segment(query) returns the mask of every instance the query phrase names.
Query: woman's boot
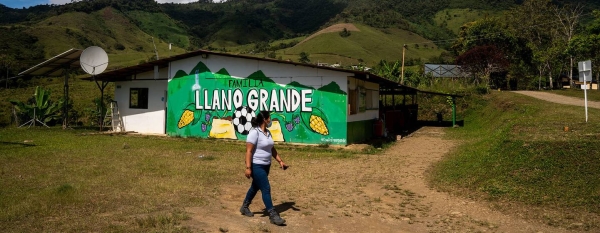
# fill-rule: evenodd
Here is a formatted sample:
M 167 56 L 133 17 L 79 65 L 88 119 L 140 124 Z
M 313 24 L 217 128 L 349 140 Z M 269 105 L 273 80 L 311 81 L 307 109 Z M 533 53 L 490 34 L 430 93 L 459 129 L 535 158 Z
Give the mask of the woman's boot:
M 276 225 L 283 225 L 285 222 L 285 220 L 281 218 L 279 214 L 274 210 L 276 209 L 270 209 L 272 210 L 268 210 L 269 214 L 269 216 L 270 222 Z
M 249 208 L 250 202 L 247 202 L 245 200 L 241 208 L 240 209 L 241 214 L 249 217 L 253 217 L 254 215 L 250 210 Z

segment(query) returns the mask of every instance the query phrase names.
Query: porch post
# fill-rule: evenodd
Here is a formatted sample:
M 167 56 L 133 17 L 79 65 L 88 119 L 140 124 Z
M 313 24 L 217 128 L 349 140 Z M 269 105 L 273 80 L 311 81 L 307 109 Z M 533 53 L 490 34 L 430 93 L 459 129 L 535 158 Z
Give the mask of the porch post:
M 452 126 L 453 128 L 456 124 L 456 114 L 455 97 L 453 96 L 451 97 L 452 103 L 452 120 L 453 124 Z

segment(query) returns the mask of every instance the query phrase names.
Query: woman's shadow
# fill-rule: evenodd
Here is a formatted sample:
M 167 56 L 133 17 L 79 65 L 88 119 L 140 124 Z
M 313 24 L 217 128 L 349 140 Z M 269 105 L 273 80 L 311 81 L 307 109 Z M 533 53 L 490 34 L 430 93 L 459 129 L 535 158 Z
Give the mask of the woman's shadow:
M 284 203 L 276 205 L 274 207 L 277 212 L 281 214 L 282 213 L 287 211 L 290 209 L 292 209 L 294 211 L 300 211 L 300 209 L 294 206 L 297 203 L 293 202 L 284 202 Z M 261 212 L 258 212 L 263 214 L 262 217 L 269 216 L 269 214 L 266 210 L 266 209 Z

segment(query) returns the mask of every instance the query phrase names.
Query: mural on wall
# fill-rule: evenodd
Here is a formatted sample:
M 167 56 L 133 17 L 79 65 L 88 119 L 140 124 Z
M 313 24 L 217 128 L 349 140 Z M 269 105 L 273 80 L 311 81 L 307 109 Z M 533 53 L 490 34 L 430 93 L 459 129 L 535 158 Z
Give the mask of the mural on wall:
M 347 122 L 346 109 L 346 92 L 342 91 L 337 83 L 332 82 L 317 89 L 302 84 L 302 78 L 297 78 L 293 82 L 286 84 L 276 83 L 259 70 L 245 78 L 233 77 L 224 68 L 215 73 L 211 72 L 204 63 L 200 62 L 188 73 L 180 69 L 168 83 L 168 94 L 167 133 L 172 136 L 212 138 L 245 140 L 252 127 L 250 122 L 259 111 L 266 110 L 271 112 L 272 125 L 269 129 L 275 141 L 285 142 L 319 144 L 323 143 L 336 144 L 346 144 L 346 126 Z

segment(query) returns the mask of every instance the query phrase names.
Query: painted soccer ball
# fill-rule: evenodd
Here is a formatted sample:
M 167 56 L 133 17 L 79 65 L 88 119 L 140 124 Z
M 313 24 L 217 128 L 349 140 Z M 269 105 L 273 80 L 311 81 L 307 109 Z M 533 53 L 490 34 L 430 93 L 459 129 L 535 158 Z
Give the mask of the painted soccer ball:
M 248 135 L 251 128 L 252 128 L 251 121 L 256 115 L 254 112 L 254 110 L 247 106 L 241 106 L 243 107 L 238 107 L 235 111 L 233 115 L 233 120 L 232 122 L 237 132 L 243 135 Z

